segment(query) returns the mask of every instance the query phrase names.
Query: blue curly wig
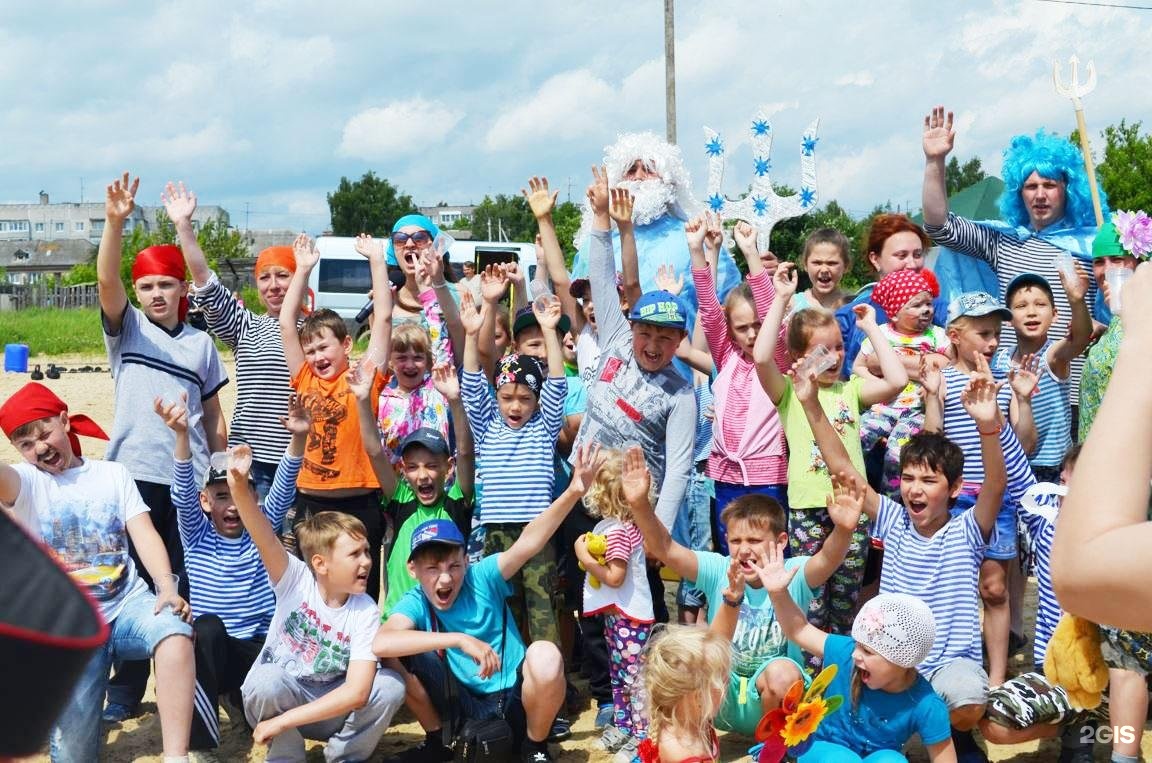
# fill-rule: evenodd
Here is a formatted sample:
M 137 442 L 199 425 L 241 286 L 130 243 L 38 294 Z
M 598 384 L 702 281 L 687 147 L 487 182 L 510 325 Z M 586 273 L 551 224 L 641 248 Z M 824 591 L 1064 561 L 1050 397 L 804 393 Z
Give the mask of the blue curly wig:
M 1063 180 L 1066 184 L 1065 217 L 1071 225 L 1078 227 L 1094 227 L 1096 223 L 1088 180 L 1080 150 L 1066 139 L 1040 129 L 1034 136 L 1016 135 L 1005 151 L 1002 172 L 1005 185 L 1000 201 L 1001 218 L 1012 225 L 1025 226 L 1029 224 L 1030 217 L 1021 197 L 1021 187 L 1034 171 L 1044 178 Z M 1103 188 L 1098 188 L 1104 219 L 1109 217 L 1107 198 Z

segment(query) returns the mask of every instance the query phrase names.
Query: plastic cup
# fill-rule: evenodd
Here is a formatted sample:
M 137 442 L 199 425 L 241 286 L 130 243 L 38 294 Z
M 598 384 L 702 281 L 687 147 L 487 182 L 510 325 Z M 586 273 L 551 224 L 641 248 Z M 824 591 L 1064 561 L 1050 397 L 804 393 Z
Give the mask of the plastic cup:
M 1070 281 L 1075 281 L 1078 276 L 1074 257 L 1069 252 L 1061 251 L 1054 259 L 1054 263 L 1057 269 Z
M 441 232 L 434 238 L 433 245 L 433 250 L 437 257 L 442 257 L 449 253 L 451 246 L 455 243 L 455 239 L 446 233 Z
M 827 346 L 821 344 L 812 349 L 805 357 L 799 368 L 800 373 L 805 376 L 812 375 L 819 376 L 823 373 L 836 367 L 837 359 Z
M 217 471 L 227 471 L 231 465 L 231 454 L 226 451 L 211 453 L 210 460 L 210 469 Z
M 551 305 L 559 303 L 559 298 L 550 293 L 544 293 L 536 297 L 533 302 L 533 307 L 534 311 L 543 313 L 546 312 Z
M 1134 271 L 1128 268 L 1112 266 L 1105 269 L 1105 280 L 1109 290 L 1109 308 L 1114 313 L 1119 314 L 1122 308 L 1121 295 L 1124 284 L 1130 279 Z

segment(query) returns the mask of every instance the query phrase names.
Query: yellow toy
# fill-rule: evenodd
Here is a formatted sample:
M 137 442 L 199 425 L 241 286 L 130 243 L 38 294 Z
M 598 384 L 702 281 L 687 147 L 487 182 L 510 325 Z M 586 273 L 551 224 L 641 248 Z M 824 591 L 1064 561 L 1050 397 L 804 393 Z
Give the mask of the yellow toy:
M 606 565 L 607 540 L 606 535 L 587 532 L 585 535 L 587 552 L 601 565 Z M 588 581 L 593 588 L 599 588 L 602 582 L 594 576 L 590 576 Z M 580 563 L 578 568 L 585 570 L 584 564 Z
M 1097 625 L 1074 615 L 1064 613 L 1049 642 L 1045 658 L 1044 671 L 1049 681 L 1065 689 L 1073 706 L 1082 709 L 1094 709 L 1101 704 L 1103 691 L 1107 686 L 1109 678 L 1108 668 L 1101 653 L 1101 634 Z

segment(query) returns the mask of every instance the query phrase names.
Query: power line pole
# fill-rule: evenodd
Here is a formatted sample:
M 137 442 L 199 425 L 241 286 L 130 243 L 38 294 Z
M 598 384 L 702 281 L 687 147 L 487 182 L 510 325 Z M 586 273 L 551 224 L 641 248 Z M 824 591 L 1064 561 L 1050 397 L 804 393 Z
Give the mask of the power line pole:
M 676 144 L 676 102 L 675 79 L 675 47 L 674 24 L 674 0 L 664 0 L 665 57 L 666 91 L 666 135 L 668 142 L 672 144 Z

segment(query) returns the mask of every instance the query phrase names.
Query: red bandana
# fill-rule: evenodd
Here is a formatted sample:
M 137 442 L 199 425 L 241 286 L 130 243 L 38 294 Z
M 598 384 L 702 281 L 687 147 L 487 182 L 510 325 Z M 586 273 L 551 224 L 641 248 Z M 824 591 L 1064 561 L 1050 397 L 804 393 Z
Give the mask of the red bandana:
M 0 427 L 9 438 L 15 430 L 28 423 L 55 416 L 67 411 L 67 406 L 57 395 L 44 385 L 36 382 L 30 382 L 13 394 L 0 408 Z M 70 426 L 69 438 L 74 455 L 81 456 L 81 449 L 77 434 L 105 440 L 110 439 L 99 425 L 84 414 L 69 415 Z
M 914 296 L 926 291 L 934 298 L 939 295 L 939 285 L 932 271 L 906 269 L 888 273 L 875 287 L 872 294 L 872 300 L 881 307 L 891 321 Z
M 132 282 L 147 276 L 167 276 L 183 282 L 187 280 L 183 255 L 177 246 L 169 244 L 162 244 L 148 247 L 140 251 L 137 255 L 132 268 Z M 184 320 L 188 310 L 188 301 L 186 297 L 182 297 L 179 304 L 179 316 L 180 322 Z

